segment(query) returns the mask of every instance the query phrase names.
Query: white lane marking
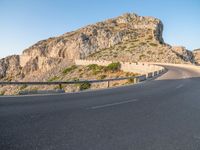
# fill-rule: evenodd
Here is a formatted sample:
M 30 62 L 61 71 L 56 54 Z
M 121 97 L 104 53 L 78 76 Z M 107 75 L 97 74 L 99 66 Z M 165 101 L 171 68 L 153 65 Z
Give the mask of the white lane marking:
M 195 139 L 200 140 L 200 136 L 194 136 Z
M 182 88 L 183 86 L 183 84 L 181 84 L 177 86 L 176 89 Z
M 113 103 L 103 105 L 95 106 L 91 107 L 91 109 L 98 109 L 107 107 L 111 107 L 112 106 L 124 104 L 133 102 L 138 101 L 137 99 L 133 99 L 133 100 L 124 101 Z

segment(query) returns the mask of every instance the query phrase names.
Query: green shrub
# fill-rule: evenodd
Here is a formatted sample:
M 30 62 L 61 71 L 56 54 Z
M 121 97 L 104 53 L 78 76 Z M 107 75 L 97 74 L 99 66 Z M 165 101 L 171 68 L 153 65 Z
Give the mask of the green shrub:
M 134 83 L 134 78 L 129 78 L 128 81 L 128 83 Z
M 103 70 L 104 67 L 102 66 L 100 66 L 96 64 L 92 64 L 87 66 L 90 71 L 91 69 L 94 75 L 95 75 L 99 73 Z
M 54 91 L 55 90 L 63 89 L 65 87 L 63 85 L 59 86 L 61 85 L 58 85 L 54 87 Z
M 120 62 L 115 62 L 110 64 L 105 68 L 109 71 L 114 71 L 112 72 L 116 71 L 119 71 L 121 67 L 121 66 Z
M 92 86 L 91 85 L 89 82 L 84 82 L 86 83 L 82 83 L 79 85 L 79 89 L 82 90 L 80 91 L 88 89 Z
M 95 70 L 99 69 L 99 66 L 96 64 L 91 64 L 87 66 L 89 69 L 90 70 Z
M 105 75 L 100 75 L 98 78 L 101 80 L 105 79 L 107 76 Z
M 19 90 L 23 90 L 28 87 L 27 86 L 27 85 L 22 85 L 19 89 Z
M 3 96 L 5 93 L 5 91 L 0 91 L 0 96 Z
M 155 43 L 149 43 L 150 45 L 154 47 L 159 46 Z
M 67 68 L 63 70 L 63 74 L 66 74 L 76 69 L 78 67 L 75 65 L 72 66 Z
M 72 81 L 79 81 L 79 79 L 75 77 L 75 78 L 72 79 Z
M 59 79 L 59 77 L 57 76 L 55 76 L 51 78 L 47 81 L 49 82 L 52 82 Z

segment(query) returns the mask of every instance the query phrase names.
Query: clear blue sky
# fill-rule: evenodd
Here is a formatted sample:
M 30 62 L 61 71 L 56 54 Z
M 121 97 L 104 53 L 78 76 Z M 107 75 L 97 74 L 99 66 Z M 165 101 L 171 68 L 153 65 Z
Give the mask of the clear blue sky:
M 56 36 L 64 33 L 98 21 L 101 21 L 105 19 L 115 17 L 127 12 L 134 12 L 140 15 L 149 16 L 153 16 L 161 19 L 164 24 L 164 38 L 166 42 L 172 45 L 183 45 L 190 49 L 200 48 L 200 0 L 128 0 L 0 0 L 0 58 L 13 54 L 19 54 L 26 48 L 38 41 L 52 36 Z

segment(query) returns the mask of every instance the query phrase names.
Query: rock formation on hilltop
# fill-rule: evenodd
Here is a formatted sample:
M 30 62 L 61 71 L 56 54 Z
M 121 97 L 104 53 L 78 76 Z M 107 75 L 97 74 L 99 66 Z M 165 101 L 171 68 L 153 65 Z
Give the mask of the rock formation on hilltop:
M 164 43 L 162 36 L 163 26 L 162 22 L 158 19 L 151 17 L 142 17 L 135 14 L 124 14 L 122 16 L 87 26 L 72 32 L 66 33 L 60 36 L 47 39 L 47 40 L 40 41 L 34 45 L 23 51 L 22 55 L 18 56 L 18 55 L 11 56 L 0 60 L 0 79 L 9 81 L 14 80 L 45 80 L 46 76 L 59 72 L 59 69 L 72 64 L 76 58 L 88 58 L 103 59 L 127 61 L 147 61 L 175 63 L 189 63 L 193 62 L 192 53 L 183 48 L 178 49 Z
M 200 49 L 197 49 L 193 50 L 194 59 L 196 64 L 200 65 Z

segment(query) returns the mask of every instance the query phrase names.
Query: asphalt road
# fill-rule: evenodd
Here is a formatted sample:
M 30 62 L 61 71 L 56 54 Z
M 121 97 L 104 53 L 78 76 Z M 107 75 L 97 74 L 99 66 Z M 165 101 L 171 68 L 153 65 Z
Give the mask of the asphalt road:
M 168 67 L 169 71 L 157 79 L 133 86 L 122 87 L 112 89 L 88 92 L 72 94 L 66 94 L 50 96 L 36 96 L 14 97 L 0 97 L 0 150 L 200 150 L 200 81 L 199 74 L 191 69 L 172 67 Z

